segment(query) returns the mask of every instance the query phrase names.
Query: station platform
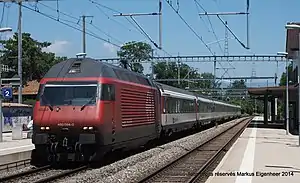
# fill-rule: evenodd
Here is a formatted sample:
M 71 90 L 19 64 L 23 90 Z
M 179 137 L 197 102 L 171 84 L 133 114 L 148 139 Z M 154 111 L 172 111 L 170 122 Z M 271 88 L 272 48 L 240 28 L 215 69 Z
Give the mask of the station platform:
M 264 117 L 262 116 L 256 116 L 251 120 L 254 121 L 262 121 L 263 122 L 264 121 Z M 269 116 L 268 121 L 269 122 L 271 122 L 271 118 Z
M 286 129 L 285 123 L 286 124 L 284 121 L 271 121 L 271 118 L 268 119 L 268 123 L 266 124 L 265 125 L 263 116 L 255 116 L 252 120 L 249 126 L 249 127 L 266 128 L 282 129 Z
M 27 159 L 29 159 L 31 155 L 31 151 L 34 149 L 34 145 L 32 144 L 32 140 L 27 138 L 27 132 L 23 132 L 23 139 L 19 140 L 12 140 L 12 133 L 3 133 L 3 142 L 0 142 L 0 165 L 16 161 Z
M 206 183 L 299 183 L 300 177 L 300 148 L 298 144 L 298 136 L 290 135 L 286 135 L 286 131 L 282 129 L 257 128 L 248 127 L 241 135 L 229 150 L 214 171 L 212 175 L 207 179 Z

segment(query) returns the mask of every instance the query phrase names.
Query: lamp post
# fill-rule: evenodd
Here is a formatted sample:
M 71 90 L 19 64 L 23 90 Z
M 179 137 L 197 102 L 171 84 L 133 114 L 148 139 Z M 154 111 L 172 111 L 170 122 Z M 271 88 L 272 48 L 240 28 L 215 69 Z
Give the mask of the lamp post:
M 2 111 L 2 95 L 0 98 L 0 142 L 4 141 L 3 140 L 3 126 Z M 0 63 L 0 90 L 2 94 L 2 81 L 1 77 L 2 73 L 2 63 Z M 6 28 L 0 28 L 0 32 L 11 32 L 12 30 L 13 29 L 8 27 Z
M 299 141 L 299 147 L 300 145 L 300 122 L 299 118 L 300 114 L 300 84 L 299 86 L 300 82 L 300 35 L 299 33 L 299 37 L 298 40 L 299 38 L 298 46 L 299 44 L 298 48 L 299 46 L 298 57 L 297 56 L 298 65 L 297 63 L 298 69 L 297 69 L 298 71 L 298 125 Z M 289 24 L 284 27 L 287 29 L 293 29 L 300 30 L 300 26 L 295 24 Z
M 288 58 L 286 61 L 286 133 L 288 136 L 289 132 L 289 88 L 288 90 L 289 84 L 289 79 L 288 75 L 289 77 L 288 66 Z M 287 56 L 289 54 L 286 52 L 280 52 L 276 53 L 279 55 L 283 55 Z

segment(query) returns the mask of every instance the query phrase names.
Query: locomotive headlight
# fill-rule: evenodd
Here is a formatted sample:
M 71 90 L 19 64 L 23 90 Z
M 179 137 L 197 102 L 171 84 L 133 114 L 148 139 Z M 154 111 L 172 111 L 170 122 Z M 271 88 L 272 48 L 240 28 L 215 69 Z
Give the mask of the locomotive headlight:
M 93 130 L 95 128 L 93 127 L 83 127 L 83 130 Z
M 50 130 L 50 127 L 40 127 L 41 130 Z

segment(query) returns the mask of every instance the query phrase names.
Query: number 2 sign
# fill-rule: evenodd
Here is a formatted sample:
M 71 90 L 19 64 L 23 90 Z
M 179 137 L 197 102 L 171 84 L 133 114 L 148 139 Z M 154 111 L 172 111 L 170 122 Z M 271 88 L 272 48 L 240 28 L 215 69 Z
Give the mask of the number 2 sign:
M 12 98 L 12 88 L 2 88 L 2 92 L 3 98 L 8 99 Z

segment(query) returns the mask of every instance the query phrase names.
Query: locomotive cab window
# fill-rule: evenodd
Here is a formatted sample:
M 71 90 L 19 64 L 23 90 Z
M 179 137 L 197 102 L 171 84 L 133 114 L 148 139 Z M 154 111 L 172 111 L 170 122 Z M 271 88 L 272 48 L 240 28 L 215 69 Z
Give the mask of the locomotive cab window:
M 101 93 L 101 100 L 108 101 L 114 101 L 115 99 L 115 89 L 114 85 L 108 84 L 102 84 Z
M 69 105 L 79 106 L 86 105 L 95 105 L 97 96 L 97 90 L 98 86 L 95 82 L 90 83 L 86 82 L 68 82 L 64 81 L 66 82 L 61 82 L 47 83 L 45 86 L 43 91 L 41 91 L 40 96 L 41 105 L 43 106 L 48 105 L 54 106 Z

